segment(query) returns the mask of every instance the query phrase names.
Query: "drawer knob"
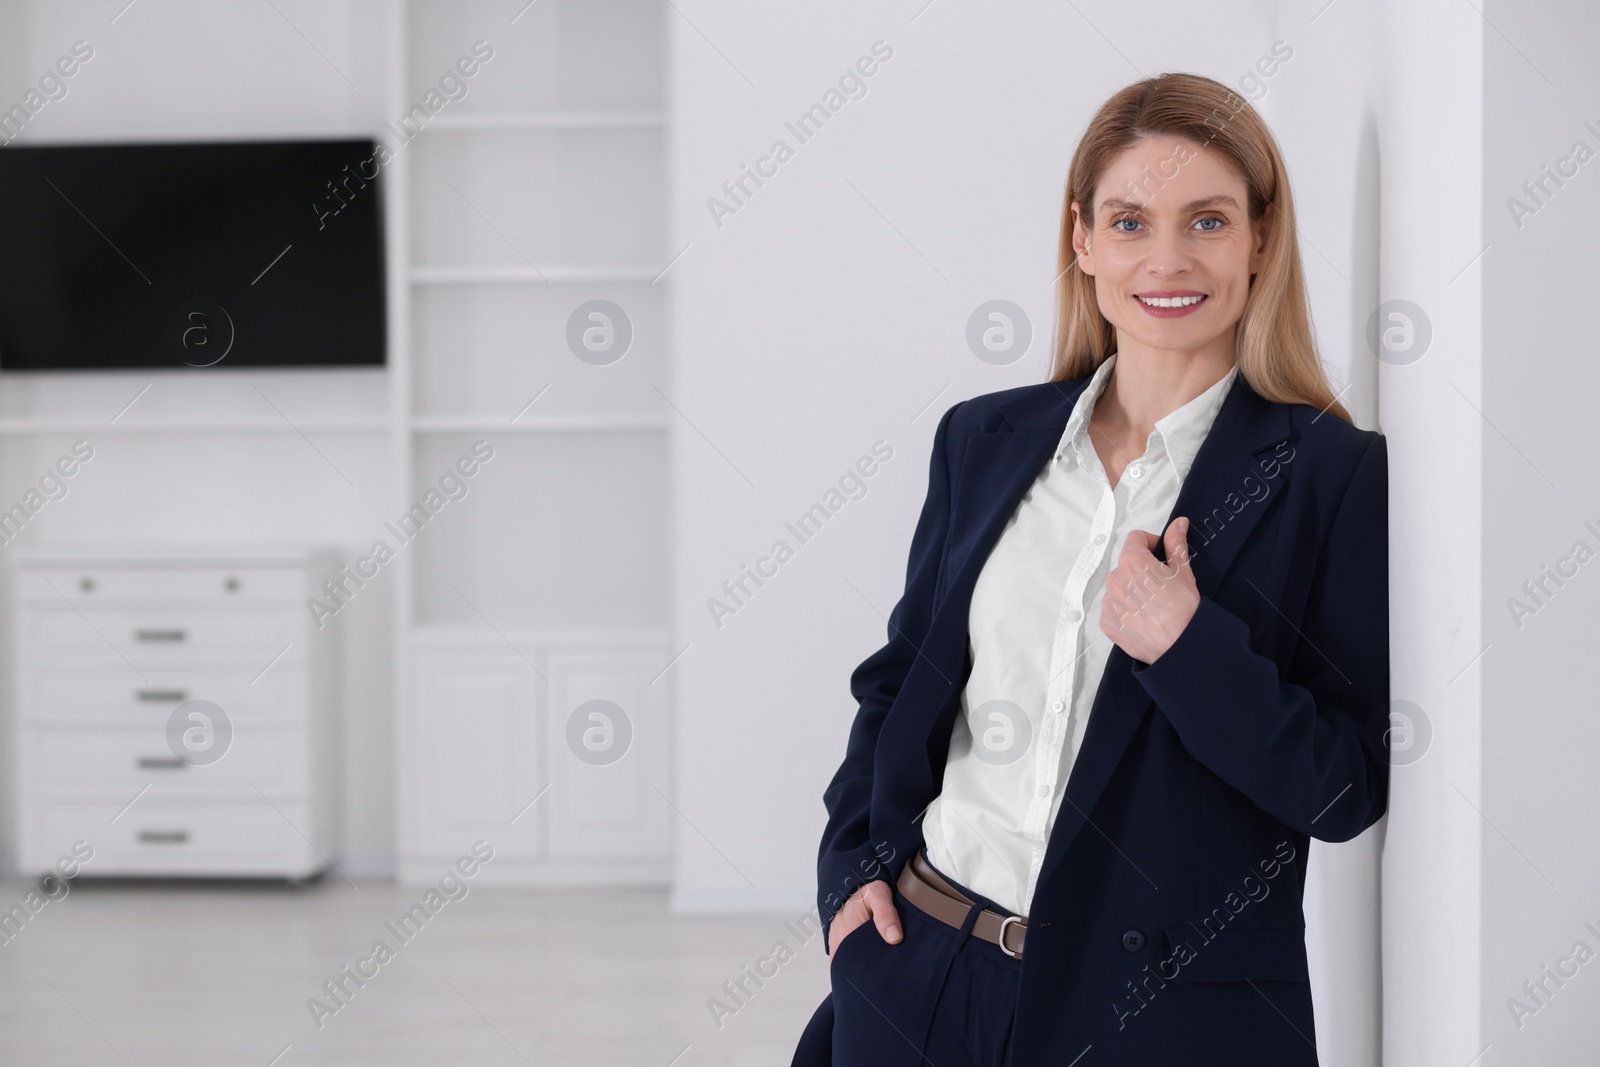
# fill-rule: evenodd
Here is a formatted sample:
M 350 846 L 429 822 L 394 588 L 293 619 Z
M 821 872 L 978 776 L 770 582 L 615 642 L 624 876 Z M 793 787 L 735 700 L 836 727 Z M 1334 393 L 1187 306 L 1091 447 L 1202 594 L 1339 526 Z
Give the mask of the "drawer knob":
M 152 642 L 171 643 L 182 642 L 186 640 L 186 631 L 182 629 L 140 629 L 135 631 L 136 640 L 142 642 Z
M 188 844 L 189 836 L 188 831 L 182 830 L 141 830 L 138 835 L 139 844 Z
M 94 578 L 85 576 L 79 579 L 79 586 L 80 592 L 87 593 L 93 592 L 95 585 Z
M 160 757 L 152 757 L 147 756 L 136 759 L 136 767 L 141 770 L 182 770 L 188 765 L 182 760 L 172 756 Z
M 136 701 L 143 703 L 155 702 L 160 703 L 181 703 L 187 699 L 187 692 L 183 690 L 140 689 L 136 691 Z

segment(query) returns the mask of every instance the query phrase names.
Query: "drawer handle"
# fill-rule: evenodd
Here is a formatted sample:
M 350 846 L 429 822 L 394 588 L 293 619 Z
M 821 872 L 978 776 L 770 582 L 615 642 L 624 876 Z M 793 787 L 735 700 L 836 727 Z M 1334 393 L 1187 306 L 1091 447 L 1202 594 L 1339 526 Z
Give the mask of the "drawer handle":
M 174 702 L 179 704 L 187 699 L 187 691 L 179 689 L 170 690 L 152 689 L 136 690 L 136 701 L 143 703 L 153 702 L 162 703 Z
M 186 844 L 190 838 L 187 830 L 169 830 L 165 831 L 153 830 L 141 830 L 138 835 L 139 844 Z
M 137 768 L 141 770 L 181 770 L 189 765 L 182 760 L 172 756 L 160 757 L 147 757 L 139 757 L 136 761 Z
M 169 643 L 186 641 L 186 630 L 180 629 L 140 629 L 135 631 L 136 640 L 142 642 L 160 642 Z

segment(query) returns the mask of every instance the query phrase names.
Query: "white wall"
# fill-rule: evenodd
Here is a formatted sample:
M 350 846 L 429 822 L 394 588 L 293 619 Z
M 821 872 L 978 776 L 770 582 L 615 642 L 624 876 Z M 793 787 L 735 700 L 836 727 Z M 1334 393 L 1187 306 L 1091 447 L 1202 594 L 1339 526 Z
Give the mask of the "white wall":
M 0 101 L 9 109 L 76 40 L 86 40 L 95 53 L 68 82 L 69 92 L 34 115 L 18 142 L 368 136 L 386 119 L 388 4 L 380 0 L 275 0 L 282 16 L 268 4 L 174 0 L 118 3 L 8 3 L 0 7 Z M 91 442 L 98 451 L 67 499 L 31 524 L 24 541 L 143 539 L 229 540 L 304 539 L 365 548 L 393 507 L 388 441 L 379 434 L 318 436 L 317 444 L 360 489 L 355 490 L 294 435 L 203 440 L 192 437 L 108 436 Z M 270 418 L 262 392 L 292 418 L 382 416 L 387 409 L 388 383 L 384 370 L 327 373 L 265 369 L 203 377 L 172 373 L 8 376 L 0 382 L 2 414 L 108 420 L 149 382 L 155 383 L 125 418 Z M 336 620 L 344 628 L 345 846 L 340 868 L 353 877 L 389 875 L 393 867 L 390 593 L 386 588 L 354 604 Z M 15 500 L 71 439 L 0 438 L 0 499 Z
M 1480 979 L 1480 819 L 1465 798 L 1480 802 L 1481 678 L 1473 663 L 1483 644 L 1480 626 L 1483 494 L 1482 452 L 1488 433 L 1473 406 L 1482 404 L 1482 302 L 1488 290 L 1473 260 L 1485 243 L 1481 223 L 1482 108 L 1486 90 L 1481 59 L 1488 30 L 1470 7 L 1430 0 L 1385 8 L 1374 22 L 1372 44 L 1383 55 L 1384 80 L 1378 144 L 1381 178 L 1379 289 L 1384 300 L 1407 299 L 1424 308 L 1434 330 L 1430 349 L 1414 363 L 1382 367 L 1380 420 L 1390 442 L 1392 697 L 1415 704 L 1432 728 L 1432 742 L 1417 762 L 1394 768 L 1383 864 L 1384 1061 L 1391 1064 L 1456 1065 L 1472 1062 L 1483 1050 L 1476 1002 Z
M 1516 624 L 1507 605 L 1529 580 L 1537 582 L 1582 540 L 1591 556 L 1600 548 L 1600 482 L 1592 436 L 1594 399 L 1600 386 L 1592 312 L 1600 271 L 1594 252 L 1600 232 L 1600 80 L 1592 46 L 1600 39 L 1600 8 L 1541 0 L 1531 3 L 1490 2 L 1483 10 L 1512 42 L 1485 28 L 1482 193 L 1483 366 L 1480 392 L 1452 371 L 1449 376 L 1482 410 L 1482 447 L 1484 496 L 1480 663 L 1483 692 L 1483 759 L 1480 791 L 1461 785 L 1483 816 L 1453 798 L 1482 840 L 1481 1045 L 1492 1045 L 1484 1064 L 1537 1065 L 1593 1062 L 1600 1031 L 1600 963 L 1565 964 L 1569 977 L 1551 981 L 1542 974 L 1584 941 L 1591 957 L 1600 951 L 1600 780 L 1594 771 L 1600 736 L 1593 667 L 1600 615 L 1600 567 L 1591 561 L 1540 596 L 1545 604 Z M 1533 200 L 1521 187 L 1569 154 L 1584 141 L 1590 161 Z M 1514 197 L 1537 209 L 1517 225 L 1506 202 Z M 1535 1011 L 1516 1020 L 1507 1002 L 1515 996 Z M 1543 980 L 1548 992 L 1531 999 L 1522 984 Z

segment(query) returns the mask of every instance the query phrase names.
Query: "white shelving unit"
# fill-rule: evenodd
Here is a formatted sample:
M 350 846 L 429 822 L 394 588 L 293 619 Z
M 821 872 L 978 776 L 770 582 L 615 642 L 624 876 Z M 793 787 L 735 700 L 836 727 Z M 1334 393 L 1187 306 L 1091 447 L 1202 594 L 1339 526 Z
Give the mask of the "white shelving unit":
M 478 0 L 402 0 L 392 112 L 400 115 L 477 40 L 495 49 L 469 82 L 470 92 L 435 116 L 389 165 L 392 421 L 403 498 L 416 502 L 481 441 L 491 450 L 460 505 L 452 503 L 401 561 L 396 633 L 398 869 L 402 881 L 429 881 L 480 837 L 495 845 L 494 879 L 538 884 L 665 883 L 670 875 L 669 708 L 661 675 L 671 659 L 665 530 L 668 408 L 654 383 L 665 381 L 661 322 L 665 267 L 663 18 L 659 0 L 544 0 L 536 5 Z M 600 367 L 581 360 L 566 347 L 567 322 L 580 305 L 599 298 L 620 305 L 632 323 L 632 346 L 621 360 Z

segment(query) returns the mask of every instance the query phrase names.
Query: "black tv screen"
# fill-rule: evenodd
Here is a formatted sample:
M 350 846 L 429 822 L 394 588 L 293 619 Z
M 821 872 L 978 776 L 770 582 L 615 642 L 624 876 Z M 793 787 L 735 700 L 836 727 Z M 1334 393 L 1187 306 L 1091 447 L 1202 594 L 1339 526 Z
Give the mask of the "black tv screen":
M 372 139 L 261 142 L 5 146 L 0 156 L 0 371 L 94 369 L 384 365 L 386 348 L 381 182 Z

